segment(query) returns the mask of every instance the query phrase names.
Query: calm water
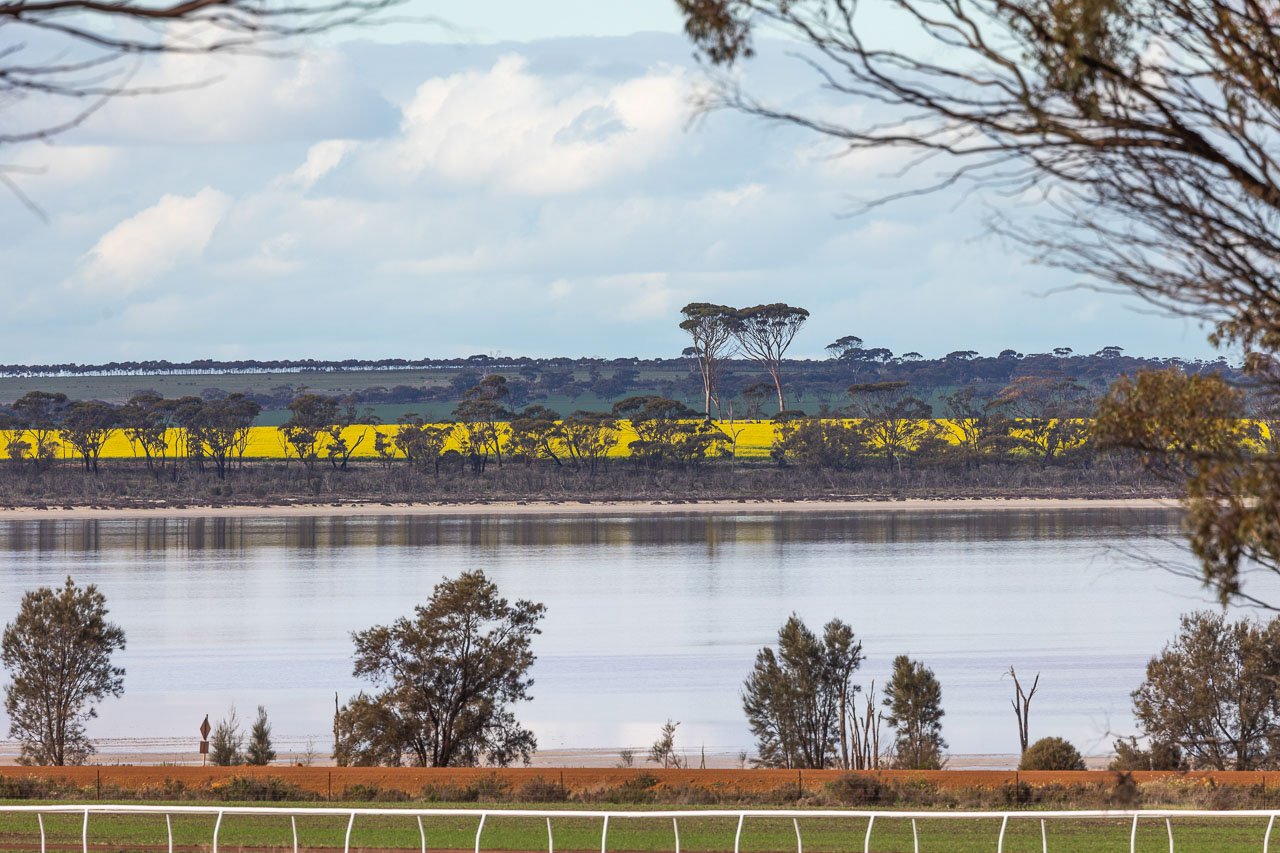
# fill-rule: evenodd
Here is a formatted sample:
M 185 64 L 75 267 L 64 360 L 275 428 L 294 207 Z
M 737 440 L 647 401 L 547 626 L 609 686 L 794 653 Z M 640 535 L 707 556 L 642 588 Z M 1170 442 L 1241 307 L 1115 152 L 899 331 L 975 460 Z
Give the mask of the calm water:
M 279 736 L 296 745 L 309 735 L 328 746 L 335 690 L 345 697 L 359 687 L 350 674 L 350 632 L 408 614 L 442 576 L 483 568 L 506 595 L 543 601 L 549 609 L 536 647 L 535 700 L 518 711 L 546 749 L 648 744 L 665 718 L 679 719 L 681 744 L 733 751 L 750 746 L 737 692 L 759 646 L 771 642 L 779 625 L 794 610 L 815 627 L 836 615 L 853 624 L 867 655 L 861 681 L 882 683 L 894 654 L 908 653 L 932 666 L 943 685 L 946 736 L 957 753 L 1007 753 L 1017 749 L 1007 668 L 1044 675 L 1033 706 L 1032 735 L 1066 735 L 1085 751 L 1106 751 L 1108 731 L 1131 732 L 1128 694 L 1140 681 L 1145 661 L 1175 633 L 1179 613 L 1208 604 L 1196 583 L 1173 576 L 1156 562 L 1186 565 L 1171 512 L 1067 511 L 563 518 L 428 517 L 0 522 L 0 618 L 10 619 L 24 590 L 72 577 L 99 585 L 128 637 L 126 696 L 104 704 L 90 732 L 104 738 L 188 737 L 206 712 L 216 720 L 232 702 L 248 717 L 257 703 L 267 705 Z

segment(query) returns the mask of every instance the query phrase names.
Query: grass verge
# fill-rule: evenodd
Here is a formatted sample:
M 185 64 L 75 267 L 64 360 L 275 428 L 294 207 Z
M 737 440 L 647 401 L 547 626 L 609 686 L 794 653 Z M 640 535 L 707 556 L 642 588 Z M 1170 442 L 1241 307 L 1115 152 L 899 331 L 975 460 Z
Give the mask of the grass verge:
M 1175 849 L 1181 853 L 1241 853 L 1261 849 L 1267 821 L 1259 818 L 1190 818 L 1173 820 Z M 89 823 L 88 844 L 93 851 L 133 851 L 166 848 L 166 823 L 161 815 L 92 815 Z M 1045 825 L 1050 850 L 1056 853 L 1092 853 L 1129 850 L 1130 823 L 1126 820 L 1051 820 Z M 917 821 L 919 850 L 952 853 L 989 853 L 995 848 L 1001 822 L 997 819 L 939 819 Z M 219 836 L 219 850 L 228 853 L 241 849 L 292 850 L 292 835 L 289 816 L 225 816 Z M 351 850 L 418 850 L 422 842 L 414 817 L 358 817 L 351 833 Z M 867 824 L 866 818 L 804 819 L 799 821 L 805 853 L 844 853 L 863 850 Z M 544 819 L 489 816 L 480 839 L 482 851 L 543 851 L 549 847 Z M 667 819 L 621 818 L 610 821 L 607 850 L 639 853 L 674 850 L 673 826 Z M 680 849 L 692 853 L 723 853 L 734 850 L 735 818 L 698 817 L 698 809 L 689 809 L 689 817 L 680 819 Z M 789 819 L 758 818 L 745 821 L 740 848 L 744 853 L 768 853 L 797 850 L 795 828 Z M 477 818 L 451 816 L 424 818 L 427 847 L 432 850 L 470 850 L 475 845 Z M 317 815 L 297 817 L 298 841 L 303 849 L 343 849 L 347 818 Z M 555 851 L 592 851 L 601 849 L 601 820 L 563 817 L 552 822 Z M 869 848 L 877 853 L 913 851 L 914 843 L 911 821 L 886 815 L 876 819 Z M 39 849 L 39 833 L 35 816 L 0 813 L 0 848 L 7 850 Z M 175 815 L 172 819 L 175 847 L 184 850 L 208 850 L 213 836 L 214 816 Z M 1041 825 L 1033 810 L 1009 822 L 1004 847 L 1007 853 L 1041 851 Z M 50 848 L 80 848 L 82 824 L 77 815 L 49 815 L 43 819 Z M 1164 853 L 1169 847 L 1164 820 L 1151 818 L 1140 822 L 1136 848 L 1139 853 Z M 638 810 L 624 805 L 610 810 Z M 503 807 L 484 806 L 493 812 Z

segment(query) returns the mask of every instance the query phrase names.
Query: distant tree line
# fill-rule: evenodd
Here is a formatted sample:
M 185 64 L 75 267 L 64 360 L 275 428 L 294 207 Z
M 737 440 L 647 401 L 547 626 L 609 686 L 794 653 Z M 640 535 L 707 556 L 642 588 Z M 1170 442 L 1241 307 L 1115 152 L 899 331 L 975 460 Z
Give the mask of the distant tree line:
M 824 405 L 839 407 L 850 384 L 884 381 L 908 381 L 916 394 L 928 399 L 971 385 L 979 397 L 988 398 L 1013 381 L 1026 376 L 1071 379 L 1097 397 L 1114 379 L 1141 370 L 1174 367 L 1188 373 L 1219 373 L 1233 382 L 1241 381 L 1241 371 L 1221 360 L 1211 362 L 1129 357 L 1118 346 L 1079 356 L 1067 348 L 1026 356 L 1011 349 L 987 358 L 967 349 L 929 360 L 912 351 L 898 356 L 883 347 L 865 346 L 854 336 L 844 336 L 827 347 L 828 359 L 810 360 L 751 356 L 730 337 L 730 345 L 700 356 L 701 347 L 718 345 L 704 330 L 680 359 L 548 359 L 475 357 L 415 362 L 393 359 L 376 362 L 315 362 L 308 368 L 275 369 L 276 362 L 194 362 L 184 365 L 150 362 L 110 365 L 0 366 L 0 376 L 32 377 L 37 390 L 54 391 L 53 380 L 60 376 L 148 377 L 181 374 L 209 375 L 211 382 L 197 395 L 209 399 L 239 392 L 266 411 L 285 410 L 294 398 L 308 391 L 305 373 L 347 374 L 330 393 L 360 406 L 451 407 L 488 375 L 505 376 L 511 405 L 519 407 L 546 400 L 594 401 L 580 408 L 601 408 L 600 401 L 615 402 L 629 396 L 660 396 L 675 399 L 704 414 L 710 412 L 721 418 L 751 419 L 776 416 L 781 392 L 789 408 L 819 414 Z M 436 371 L 440 373 L 416 384 L 374 385 L 359 372 L 394 369 Z M 258 373 L 303 373 L 299 381 L 264 386 L 251 378 Z M 766 348 L 786 340 L 765 337 Z M 780 322 L 775 331 L 786 332 L 789 326 Z M 698 324 L 710 323 L 708 317 L 696 317 Z M 384 364 L 405 361 L 401 367 Z
M 565 415 L 542 404 L 516 405 L 508 378 L 491 373 L 463 392 L 449 419 L 435 420 L 411 412 L 397 418 L 392 429 L 354 399 L 308 392 L 294 396 L 287 405 L 288 417 L 278 429 L 280 455 L 311 473 L 319 466 L 346 472 L 360 449 L 384 469 L 399 465 L 438 476 L 444 471 L 484 473 L 490 465 L 546 465 L 596 474 L 623 440 L 628 442 L 627 466 L 685 469 L 720 459 L 735 461 L 742 421 L 714 420 L 674 399 L 657 395 L 635 395 L 616 401 L 607 411 L 575 410 Z M 962 471 L 987 466 L 1089 467 L 1098 460 L 1091 421 L 1098 401 L 1088 389 L 1070 378 L 1024 376 L 983 396 L 974 385 L 942 395 L 939 407 L 923 400 L 906 381 L 855 382 L 846 389 L 846 406 L 825 406 L 818 417 L 786 409 L 773 419 L 778 428 L 771 455 L 778 465 L 834 470 L 881 467 L 896 473 L 910 466 Z M 128 440 L 137 456 L 157 479 L 176 479 L 183 470 L 208 471 L 221 480 L 246 463 L 250 430 L 261 412 L 261 405 L 238 392 L 219 396 L 166 398 L 152 391 L 138 392 L 121 406 L 93 400 L 69 400 L 65 394 L 32 390 L 0 412 L 0 454 L 19 470 L 45 471 L 68 451 L 96 476 L 105 443 L 118 433 Z

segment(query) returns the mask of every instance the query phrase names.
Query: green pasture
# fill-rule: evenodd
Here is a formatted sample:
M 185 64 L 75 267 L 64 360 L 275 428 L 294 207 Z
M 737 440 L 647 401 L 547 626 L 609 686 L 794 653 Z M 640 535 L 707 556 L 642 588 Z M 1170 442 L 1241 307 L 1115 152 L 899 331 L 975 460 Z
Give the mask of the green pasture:
M 1187 853 L 1230 853 L 1261 850 L 1267 822 L 1265 818 L 1173 819 L 1175 849 Z M 995 851 L 1000 819 L 936 819 L 917 822 L 919 849 L 923 853 L 988 853 Z M 1100 853 L 1129 851 L 1129 820 L 1054 820 L 1047 821 L 1048 848 L 1056 853 Z M 163 815 L 97 815 L 90 817 L 88 839 L 91 850 L 118 851 L 163 847 L 168 839 Z M 220 850 L 232 851 L 240 847 L 293 849 L 289 816 L 231 816 L 223 818 L 219 839 Z M 421 841 L 414 816 L 357 817 L 351 833 L 351 849 L 420 849 Z M 673 827 L 670 819 L 614 818 L 609 825 L 607 849 L 620 852 L 674 851 Z M 540 851 L 549 847 L 545 819 L 489 816 L 481 837 L 481 850 Z M 842 853 L 863 850 L 867 819 L 801 819 L 803 850 L 815 853 Z M 725 853 L 733 850 L 737 818 L 699 817 L 693 808 L 680 822 L 680 849 L 692 853 Z M 796 850 L 795 830 L 790 819 L 748 818 L 741 836 L 741 850 L 747 853 Z M 427 848 L 468 850 L 474 848 L 478 817 L 425 817 Z M 601 820 L 563 817 L 553 821 L 555 851 L 592 851 L 601 849 Z M 347 825 L 345 816 L 297 817 L 300 848 L 342 848 Z M 886 814 L 875 821 L 870 848 L 877 853 L 913 851 L 912 822 Z M 37 849 L 40 836 L 34 814 L 0 814 L 0 849 Z M 214 815 L 173 815 L 172 819 L 176 847 L 209 850 L 215 822 Z M 1003 848 L 1008 853 L 1041 851 L 1040 822 L 1031 811 L 1010 821 Z M 49 845 L 80 847 L 81 816 L 45 815 L 45 830 Z M 1140 821 L 1136 849 L 1144 853 L 1163 853 L 1169 848 L 1164 819 L 1151 818 Z M 457 806 L 498 811 L 498 807 Z M 602 806 L 616 812 L 630 807 Z M 371 807 L 366 802 L 351 807 Z

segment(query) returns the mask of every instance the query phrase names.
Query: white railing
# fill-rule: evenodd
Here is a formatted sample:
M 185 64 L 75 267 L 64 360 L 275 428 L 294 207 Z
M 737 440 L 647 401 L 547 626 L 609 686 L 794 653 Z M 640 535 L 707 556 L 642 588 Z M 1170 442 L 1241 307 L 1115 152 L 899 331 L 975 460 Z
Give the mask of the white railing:
M 607 853 L 610 820 L 671 819 L 675 853 L 680 853 L 680 820 L 737 818 L 733 852 L 740 853 L 744 824 L 748 818 L 791 819 L 795 830 L 797 853 L 804 853 L 800 819 L 867 820 L 862 851 L 870 853 L 876 820 L 910 820 L 915 853 L 920 853 L 918 820 L 1001 820 L 995 853 L 1003 853 L 1009 822 L 1039 820 L 1043 853 L 1050 851 L 1046 826 L 1049 821 L 1076 820 L 1125 820 L 1130 822 L 1130 853 L 1135 853 L 1139 821 L 1164 820 L 1170 853 L 1176 853 L 1172 822 L 1174 818 L 1236 819 L 1245 818 L 1268 818 L 1262 842 L 1262 853 L 1267 853 L 1279 810 L 1158 810 L 1001 811 L 787 810 L 783 809 L 623 811 L 511 809 L 429 809 L 391 808 L 165 806 L 90 804 L 63 804 L 55 805 L 0 805 L 0 814 L 26 813 L 35 815 L 40 835 L 40 853 L 46 853 L 45 815 L 82 815 L 81 837 L 83 853 L 90 853 L 88 836 L 90 815 L 163 815 L 168 835 L 168 853 L 174 853 L 172 815 L 215 815 L 211 853 L 217 853 L 224 816 L 289 816 L 294 853 L 299 853 L 297 817 L 347 817 L 343 851 L 349 853 L 352 832 L 357 817 L 399 817 L 416 819 L 423 853 L 427 853 L 427 830 L 423 818 L 454 817 L 478 818 L 473 853 L 481 853 L 482 834 L 488 817 L 546 818 L 548 853 L 555 853 L 552 819 L 592 819 L 601 821 L 601 853 Z

